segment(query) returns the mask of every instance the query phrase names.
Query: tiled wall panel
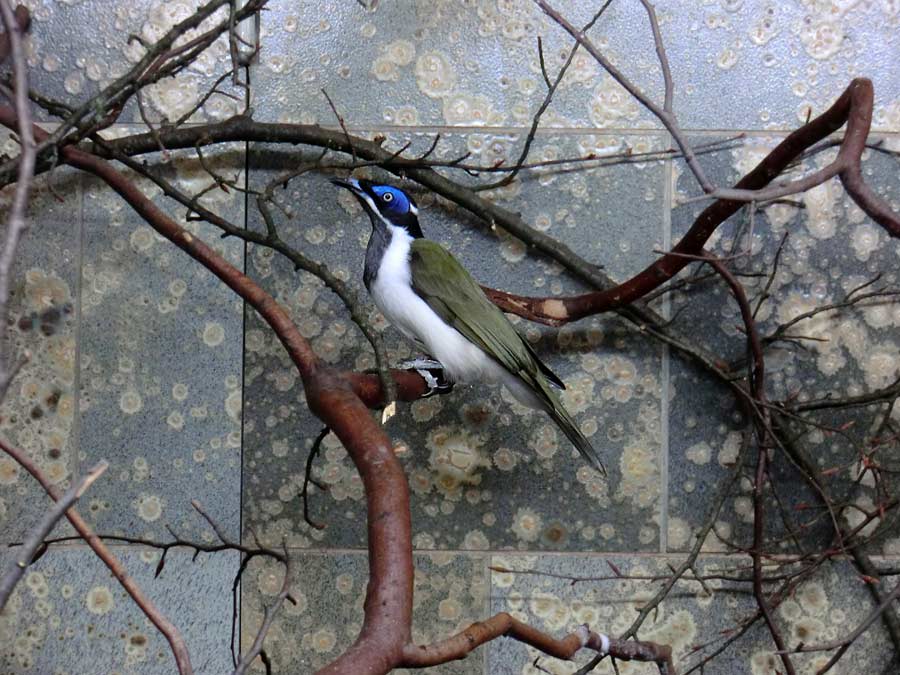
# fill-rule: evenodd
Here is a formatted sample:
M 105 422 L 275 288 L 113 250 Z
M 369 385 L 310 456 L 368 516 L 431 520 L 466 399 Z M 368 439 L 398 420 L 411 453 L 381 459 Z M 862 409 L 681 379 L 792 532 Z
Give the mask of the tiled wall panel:
M 79 505 L 99 532 L 165 540 L 168 526 L 187 538 L 212 542 L 213 534 L 189 503 L 197 498 L 229 537 L 292 547 L 297 605 L 286 606 L 265 644 L 276 671 L 308 672 L 337 655 L 358 630 L 366 578 L 364 502 L 361 482 L 340 443 L 328 437 L 312 474 L 329 488 L 311 491 L 310 514 L 325 530 L 306 524 L 299 496 L 306 455 L 321 425 L 308 411 L 297 373 L 267 327 L 206 271 L 152 232 L 98 180 L 59 167 L 37 182 L 30 230 L 16 262 L 9 344 L 32 355 L 0 410 L 0 432 L 29 453 L 62 488 L 103 457 L 112 465 Z M 524 409 L 498 388 L 468 387 L 401 407 L 387 426 L 410 478 L 416 567 L 415 640 L 434 641 L 496 611 L 508 611 L 558 635 L 585 621 L 610 634 L 622 631 L 655 587 L 646 581 L 608 580 L 571 585 L 568 576 L 610 576 L 610 562 L 625 575 L 661 575 L 689 549 L 740 446 L 745 419 L 728 390 L 611 314 L 558 329 L 514 322 L 569 387 L 563 398 L 610 468 L 606 482 L 591 472 L 547 418 Z M 515 162 L 545 91 L 535 43 L 541 35 L 551 78 L 562 63 L 572 42 L 529 1 L 398 1 L 305 3 L 272 0 L 261 20 L 262 53 L 249 73 L 255 119 L 337 125 L 323 87 L 353 133 L 423 153 L 441 135 L 430 158 L 487 166 Z M 893 2 L 683 2 L 656 3 L 675 82 L 675 111 L 697 145 L 743 136 L 700 160 L 716 184 L 731 185 L 788 131 L 828 106 L 854 76 L 871 77 L 877 93 L 873 123 L 881 144 L 865 153 L 865 179 L 895 208 L 900 208 L 895 154 L 900 144 L 900 12 Z M 616 166 L 533 171 L 487 196 L 623 281 L 684 234 L 705 202 L 681 203 L 700 192 L 681 161 L 640 159 L 671 144 L 662 126 L 580 51 L 544 117 L 530 161 L 630 152 L 638 156 Z M 100 672 L 171 673 L 166 647 L 84 546 L 52 549 L 29 573 L 0 622 L 3 673 L 64 672 L 75 663 L 96 662 Z M 759 309 L 763 332 L 821 302 L 835 301 L 880 270 L 883 284 L 896 284 L 897 246 L 832 182 L 788 204 L 766 204 L 750 222 L 743 212 L 730 220 L 709 246 L 732 256 L 750 292 L 758 292 L 786 232 L 774 297 Z M 28 2 L 34 16 L 28 56 L 33 86 L 54 97 L 84 101 L 134 62 L 129 32 L 152 40 L 200 4 L 191 0 Z M 799 324 L 805 339 L 777 346 L 768 361 L 772 397 L 871 391 L 898 376 L 898 313 L 875 307 Z M 228 640 L 236 556 L 174 553 L 159 579 L 152 579 L 159 552 L 117 549 L 131 572 L 186 634 L 198 673 L 226 672 L 232 665 Z M 326 362 L 355 370 L 373 367 L 371 349 L 336 297 L 316 279 L 264 248 L 247 246 L 191 222 L 147 182 L 141 190 L 274 294 Z M 403 180 L 365 169 L 408 188 L 418 199 L 425 234 L 449 247 L 480 282 L 519 293 L 556 296 L 585 289 L 581 283 L 507 233 Z M 312 172 L 276 190 L 275 220 L 284 241 L 325 263 L 368 303 L 361 276 L 369 223 L 354 201 Z M 710 594 L 685 581 L 645 626 L 640 637 L 672 643 L 680 667 L 697 662 L 691 647 L 729 629 L 753 607 L 750 596 L 713 582 Z M 775 617 L 793 643 L 832 639 L 860 620 L 872 602 L 850 567 L 840 562 L 802 585 Z M 724 289 L 701 279 L 653 304 L 678 330 L 731 360 L 744 356 L 735 303 Z M 661 78 L 644 9 L 638 1 L 618 0 L 608 7 L 589 36 L 640 88 L 661 99 Z M 209 155 L 218 171 L 256 190 L 319 155 L 318 150 L 257 144 Z M 175 119 L 193 106 L 229 62 L 224 41 L 193 67 L 147 92 L 148 117 Z M 0 543 L 18 542 L 46 508 L 47 499 L 24 473 L 0 458 Z M 469 675 L 574 671 L 513 641 L 501 640 L 437 671 Z M 729 540 L 747 539 L 750 479 L 741 475 L 726 499 L 697 566 L 701 570 L 739 569 L 746 562 L 721 554 Z M 791 551 L 814 495 L 789 461 L 779 458 L 772 478 L 785 515 L 766 526 Z M 280 582 L 280 567 L 256 560 L 242 584 L 239 638 L 247 648 Z M 852 450 L 871 424 L 865 415 L 857 426 L 810 436 L 814 465 L 846 467 L 827 484 L 837 490 L 852 473 Z M 776 668 L 765 628 L 756 625 L 718 665 L 721 672 L 770 673 Z M 261 230 L 253 195 L 213 190 L 203 203 L 238 225 Z M 847 656 L 862 673 L 889 669 L 888 641 L 877 625 Z M 159 162 L 160 173 L 186 190 L 199 191 L 211 181 L 196 161 L 176 152 Z M 368 305 L 392 364 L 416 354 L 415 348 Z M 239 111 L 241 102 L 217 93 L 190 121 L 216 121 Z M 900 537 L 895 524 L 885 528 L 871 551 L 895 566 Z M 554 2 L 577 26 L 587 22 L 600 3 Z M 864 481 L 850 498 L 863 509 L 875 503 L 878 487 Z M 110 134 L 134 132 L 141 113 L 132 103 Z M 477 185 L 500 176 L 439 169 L 454 179 Z M 490 573 L 489 565 L 558 575 Z M 618 664 L 622 672 L 652 672 L 651 666 Z M 804 164 L 815 169 L 834 154 L 821 153 Z M 798 660 L 807 669 L 821 666 L 821 655 Z M 822 424 L 840 426 L 848 420 L 825 413 Z M 828 525 L 820 519 L 799 540 Z M 3 152 L 17 152 L 8 134 Z

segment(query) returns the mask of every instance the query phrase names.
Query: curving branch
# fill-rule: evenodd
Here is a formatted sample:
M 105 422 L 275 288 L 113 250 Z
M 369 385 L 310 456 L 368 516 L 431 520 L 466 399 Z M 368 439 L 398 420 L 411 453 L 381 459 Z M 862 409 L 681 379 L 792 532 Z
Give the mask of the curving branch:
M 756 167 L 736 184 L 734 192 L 725 192 L 742 198 L 768 185 L 805 151 L 847 123 L 847 128 L 837 159 L 823 175 L 822 180 L 838 175 L 856 203 L 893 237 L 900 237 L 900 215 L 895 212 L 863 182 L 860 165 L 871 121 L 874 93 L 871 80 L 857 77 L 828 110 L 790 134 L 769 153 Z M 629 280 L 612 288 L 575 296 L 542 298 L 522 296 L 485 288 L 492 301 L 506 311 L 530 320 L 553 325 L 560 325 L 596 314 L 624 307 L 639 300 L 671 279 L 692 261 L 691 256 L 700 255 L 705 244 L 716 229 L 743 206 L 744 202 L 730 197 L 722 197 L 705 209 L 673 249 Z M 803 184 L 802 189 L 807 189 L 819 183 Z
M 367 504 L 370 576 L 363 629 L 355 644 L 336 663 L 334 672 L 346 672 L 350 664 L 372 663 L 372 672 L 387 672 L 383 667 L 395 659 L 409 639 L 412 613 L 413 572 L 408 485 L 403 471 L 387 436 L 371 417 L 363 401 L 353 392 L 350 381 L 321 362 L 280 305 L 255 282 L 226 261 L 206 244 L 189 233 L 156 206 L 129 180 L 105 161 L 71 146 L 60 149 L 60 158 L 65 163 L 99 177 L 116 192 L 153 228 L 205 267 L 254 308 L 275 332 L 300 374 L 304 385 L 310 410 L 332 429 L 344 445 L 363 479 Z M 46 133 L 35 128 L 35 136 L 46 138 Z M 0 109 L 0 123 L 10 121 Z
M 559 658 L 569 658 L 584 647 L 598 653 L 579 673 L 587 672 L 605 656 L 654 662 L 663 673 L 675 672 L 669 647 L 628 640 L 680 578 L 702 581 L 692 564 L 713 527 L 721 502 L 717 501 L 690 554 L 617 640 L 583 627 L 559 640 L 502 613 L 428 646 L 411 644 L 413 575 L 408 485 L 387 436 L 368 411 L 392 399 L 393 384 L 400 400 L 412 400 L 428 393 L 428 384 L 417 372 L 379 370 L 379 375 L 336 371 L 321 363 L 274 298 L 160 210 L 107 159 L 136 168 L 135 154 L 190 147 L 218 185 L 257 195 L 267 232 L 254 243 L 271 247 L 318 274 L 317 262 L 281 244 L 265 203 L 272 193 L 248 190 L 213 172 L 200 151 L 206 145 L 228 141 L 303 144 L 333 150 L 353 157 L 329 168 L 381 167 L 414 180 L 557 261 L 596 291 L 570 297 L 533 298 L 484 289 L 500 307 L 531 320 L 559 325 L 605 311 L 615 311 L 661 341 L 696 360 L 734 390 L 756 428 L 753 539 L 748 547 L 721 539 L 753 560 L 744 580 L 751 582 L 759 611 L 738 623 L 724 640 L 723 650 L 758 621 L 766 623 L 787 674 L 795 670 L 772 612 L 825 561 L 849 552 L 869 582 L 877 608 L 857 631 L 861 635 L 880 615 L 897 646 L 900 634 L 890 595 L 881 594 L 861 548 L 873 538 L 861 534 L 861 526 L 844 533 L 835 514 L 858 507 L 868 523 L 897 506 L 882 484 L 882 474 L 897 473 L 874 455 L 898 430 L 887 420 L 897 398 L 897 385 L 854 399 L 768 402 L 765 395 L 764 338 L 760 338 L 751 306 L 735 272 L 707 254 L 704 247 L 714 230 L 750 200 L 751 224 L 756 202 L 783 197 L 840 176 L 849 195 L 892 236 L 900 236 L 900 218 L 863 182 L 860 164 L 871 122 L 874 93 L 869 80 L 856 79 L 829 110 L 792 133 L 732 189 L 717 188 L 704 176 L 697 149 L 690 147 L 674 113 L 674 86 L 656 14 L 650 0 L 640 0 L 649 19 L 664 84 L 664 101 L 658 106 L 617 70 L 584 35 L 590 24 L 578 32 L 542 0 L 537 3 L 576 40 L 554 83 L 548 74 L 539 45 L 541 68 L 548 90 L 514 167 L 474 167 L 464 164 L 465 156 L 444 163 L 428 160 L 440 137 L 422 157 L 405 157 L 409 144 L 393 152 L 351 134 L 330 98 L 340 129 L 254 122 L 248 113 L 217 124 L 178 128 L 189 116 L 155 129 L 145 117 L 150 132 L 107 142 L 95 132 L 114 122 L 134 95 L 143 118 L 142 87 L 179 72 L 227 29 L 234 59 L 236 6 L 231 0 L 228 20 L 176 47 L 186 28 L 197 28 L 228 0 L 208 0 L 195 15 L 169 31 L 159 43 L 146 46 L 145 59 L 80 107 L 54 102 L 33 91 L 31 100 L 64 119 L 53 135 L 31 128 L 23 77 L 5 78 L 0 85 L 15 90 L 15 108 L 0 108 L 0 122 L 39 142 L 34 170 L 49 170 L 57 160 L 99 177 L 115 190 L 147 223 L 211 271 L 257 311 L 274 330 L 300 373 L 310 409 L 332 429 L 347 449 L 363 480 L 367 506 L 370 576 L 362 630 L 351 648 L 322 672 L 380 674 L 397 667 L 425 667 L 461 658 L 490 640 L 506 635 Z M 643 105 L 664 122 L 705 194 L 697 199 L 714 199 L 672 251 L 623 284 L 617 284 L 599 268 L 553 238 L 533 229 L 518 215 L 478 196 L 492 184 L 464 187 L 434 169 L 506 172 L 497 185 L 509 184 L 523 169 L 538 124 L 577 49 L 585 49 Z M 647 304 L 666 282 L 695 260 L 710 264 L 729 286 L 740 307 L 748 345 L 746 377 L 736 372 L 744 363 L 728 365 L 688 337 L 680 335 Z M 849 441 L 854 459 L 831 469 L 809 468 L 784 432 L 790 422 L 816 424 L 801 412 L 828 407 L 888 403 L 870 446 L 850 440 L 843 430 L 817 425 Z M 770 482 L 776 446 L 812 486 L 824 507 L 796 528 Z M 872 472 L 880 500 L 870 511 L 853 505 L 851 492 L 833 501 L 818 479 L 849 467 L 858 455 L 862 475 Z M 770 489 L 798 553 L 770 565 L 765 537 L 765 489 Z M 792 182 L 777 179 L 791 164 L 830 145 L 820 141 L 846 123 L 837 158 L 827 166 Z M 798 533 L 830 516 L 835 540 L 818 552 L 804 551 Z M 157 180 L 166 192 L 196 215 L 220 226 L 225 234 L 246 237 L 227 221 L 214 222 L 193 197 Z M 239 667 L 247 667 L 262 651 L 263 640 L 278 607 L 287 598 L 287 574 L 281 595 L 266 612 L 260 632 Z M 12 181 L 16 169 L 31 175 L 25 152 L 0 167 L 0 185 Z M 730 482 L 720 489 L 723 501 L 740 472 L 751 441 L 748 433 Z M 13 34 L 0 36 L 0 57 L 21 55 Z M 836 305 L 815 310 L 828 311 L 868 299 L 856 290 Z M 6 0 L 0 0 L 4 23 L 27 20 L 27 12 L 12 15 Z M 330 283 L 356 319 L 354 299 Z M 243 548 L 226 540 L 197 504 L 225 547 Z M 238 76 L 235 67 L 215 82 L 207 97 L 229 76 Z M 784 334 L 790 323 L 774 332 L 774 339 L 800 339 Z M 251 0 L 244 7 L 262 8 L 266 0 Z M 579 160 L 557 160 L 570 171 Z M 658 158 L 675 157 L 675 149 L 652 155 Z M 777 262 L 762 296 L 767 294 L 777 271 Z M 28 181 L 20 179 L 17 191 L 26 190 Z M 829 643 L 841 653 L 846 643 Z M 784 580 L 778 591 L 766 585 Z M 95 144 L 75 146 L 87 137 Z M 709 657 L 694 666 L 702 670 Z
M 193 672 L 188 649 L 177 627 L 168 620 L 129 575 L 122 564 L 83 519 L 74 507 L 70 507 L 64 514 L 81 537 L 102 561 L 148 619 L 166 639 L 169 644 L 177 665 L 179 675 L 191 675 Z M 0 448 L 35 478 L 54 501 L 59 501 L 64 497 L 44 474 L 33 460 L 23 451 L 0 439 Z
M 428 645 L 410 645 L 406 647 L 400 667 L 422 668 L 464 658 L 476 648 L 501 636 L 508 637 L 533 647 L 550 656 L 568 661 L 581 649 L 595 650 L 602 657 L 608 656 L 625 661 L 654 662 L 662 675 L 676 675 L 670 647 L 651 642 L 620 640 L 593 631 L 585 624 L 564 638 L 557 639 L 503 612 L 483 621 L 471 625 L 461 632 L 442 641 Z
M 664 81 L 665 99 L 662 109 L 617 69 L 587 37 L 584 30 L 579 30 L 544 0 L 535 0 L 543 12 L 573 37 L 589 52 L 600 65 L 642 105 L 661 121 L 677 144 L 694 176 L 706 195 L 700 199 L 710 198 L 735 202 L 763 202 L 806 191 L 838 175 L 848 192 L 865 212 L 895 237 L 900 237 L 900 217 L 864 183 L 860 167 L 860 160 L 870 130 L 874 95 L 871 82 L 860 78 L 854 81 L 845 93 L 850 92 L 850 102 L 843 95 L 829 112 L 839 105 L 847 108 L 837 114 L 844 116 L 838 127 L 847 121 L 847 130 L 836 160 L 820 170 L 795 181 L 780 183 L 767 189 L 762 189 L 769 181 L 758 187 L 740 184 L 732 189 L 717 188 L 708 180 L 673 111 L 673 82 L 654 7 L 648 0 L 640 0 L 647 13 Z M 682 251 L 696 254 L 698 251 Z

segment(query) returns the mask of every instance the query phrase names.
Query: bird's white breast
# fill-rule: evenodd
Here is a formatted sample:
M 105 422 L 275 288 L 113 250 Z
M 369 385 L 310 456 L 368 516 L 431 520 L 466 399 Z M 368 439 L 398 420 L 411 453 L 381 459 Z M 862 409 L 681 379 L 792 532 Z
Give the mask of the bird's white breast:
M 510 376 L 499 364 L 455 329 L 443 321 L 413 289 L 411 283 L 410 250 L 413 239 L 401 228 L 389 226 L 392 237 L 370 289 L 373 300 L 388 320 L 407 336 L 422 343 L 429 354 L 440 362 L 453 380 L 459 382 L 487 381 L 492 382 L 504 381 Z

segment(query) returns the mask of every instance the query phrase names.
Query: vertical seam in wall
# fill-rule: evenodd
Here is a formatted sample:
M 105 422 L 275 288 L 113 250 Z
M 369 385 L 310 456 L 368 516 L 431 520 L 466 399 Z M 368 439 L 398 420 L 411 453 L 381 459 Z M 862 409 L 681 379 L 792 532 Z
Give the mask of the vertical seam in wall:
M 492 574 L 490 567 L 493 561 L 493 555 L 488 553 L 483 557 L 486 588 L 485 599 L 483 609 L 483 617 L 486 618 L 492 616 L 492 608 L 491 604 L 493 587 L 492 584 Z M 489 668 L 489 652 L 494 641 L 491 641 L 482 648 L 482 672 L 486 675 L 490 675 Z
M 660 552 L 665 554 L 668 550 L 667 531 L 668 533 L 669 459 L 670 355 L 669 345 L 663 344 L 661 353 L 662 361 L 661 382 L 660 427 Z M 672 244 L 671 219 L 673 160 L 669 159 L 664 162 L 663 178 L 664 182 L 663 191 L 662 223 L 663 227 L 663 250 L 670 250 Z M 668 293 L 663 299 L 663 316 L 668 318 L 670 314 L 670 301 Z M 667 136 L 669 146 L 673 145 L 671 137 Z
M 241 326 L 241 372 L 240 376 L 241 396 L 241 407 L 240 426 L 241 434 L 239 460 L 239 487 L 238 540 L 243 543 L 244 482 L 245 420 L 245 394 L 246 352 L 244 342 L 246 333 L 247 313 L 246 303 L 242 301 Z M 245 230 L 249 228 L 249 193 L 246 189 L 249 185 L 250 161 L 249 156 L 250 142 L 244 141 L 244 209 L 243 225 Z M 242 609 L 243 595 L 242 582 L 238 588 L 237 602 L 236 635 L 239 652 L 241 643 L 243 614 Z M 242 244 L 243 251 L 242 256 L 241 267 L 243 274 L 247 273 L 248 242 L 243 239 Z M 246 105 L 250 106 L 250 85 L 251 69 L 249 65 L 244 67 L 244 72 L 247 84 L 246 96 L 247 100 Z
M 86 178 L 79 174 L 76 192 L 78 203 L 78 226 L 74 256 L 75 260 L 74 339 L 73 408 L 73 419 L 69 442 L 72 459 L 70 463 L 72 477 L 81 475 L 81 464 L 79 456 L 81 451 L 81 410 L 80 406 L 81 392 L 82 322 L 82 295 L 85 229 L 84 182 Z

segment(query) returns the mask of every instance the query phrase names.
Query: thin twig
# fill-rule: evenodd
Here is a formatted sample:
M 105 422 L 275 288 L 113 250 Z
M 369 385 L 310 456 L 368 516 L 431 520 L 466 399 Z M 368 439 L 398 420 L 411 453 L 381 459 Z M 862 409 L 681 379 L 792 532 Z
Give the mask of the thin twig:
M 319 452 L 323 441 L 330 431 L 330 428 L 326 426 L 319 433 L 313 443 L 306 459 L 303 485 L 300 493 L 303 505 L 303 513 L 305 522 L 315 529 L 320 530 L 325 529 L 326 525 L 312 519 L 309 514 L 308 503 L 308 490 L 310 482 L 323 491 L 326 487 L 322 485 L 312 477 L 312 469 L 313 463 Z
M 264 618 L 251 647 L 242 657 L 235 669 L 233 675 L 244 675 L 254 660 L 261 654 L 265 638 L 279 610 L 286 599 L 290 600 L 292 604 L 296 604 L 290 594 L 290 586 L 292 574 L 291 561 L 286 545 L 283 543 L 283 548 L 285 560 L 284 580 L 280 591 L 270 606 L 265 609 Z
M 344 118 L 339 112 L 336 106 L 325 88 L 322 88 L 321 90 L 338 122 L 340 127 L 343 132 L 351 153 L 354 164 L 357 160 L 357 155 L 353 140 L 347 129 Z
M 0 582 L 0 613 L 3 610 L 13 590 L 34 558 L 36 553 L 49 533 L 66 512 L 107 469 L 108 465 L 105 461 L 101 461 L 82 478 L 70 487 L 66 492 L 47 512 L 35 528 L 31 531 L 22 544 L 6 574 Z
M 534 115 L 521 152 L 512 170 L 503 178 L 495 182 L 477 186 L 474 190 L 481 191 L 503 187 L 510 184 L 517 176 L 528 155 L 533 142 L 542 116 L 549 106 L 556 91 L 573 61 L 579 47 L 579 42 L 575 43 L 571 49 L 567 58 L 553 82 L 551 83 L 546 71 L 541 38 L 538 36 L 538 51 L 542 74 L 548 90 L 540 106 Z M 599 19 L 613 0 L 607 0 L 583 28 L 581 32 L 587 32 Z
M 122 564 L 82 518 L 74 507 L 70 507 L 65 514 L 67 518 L 81 537 L 103 562 L 151 623 L 163 634 L 170 646 L 180 675 L 191 675 L 193 671 L 188 650 L 183 638 L 178 630 L 159 610 L 129 575 Z M 0 439 L 0 448 L 4 451 L 35 478 L 54 501 L 59 501 L 63 496 L 26 453 Z

